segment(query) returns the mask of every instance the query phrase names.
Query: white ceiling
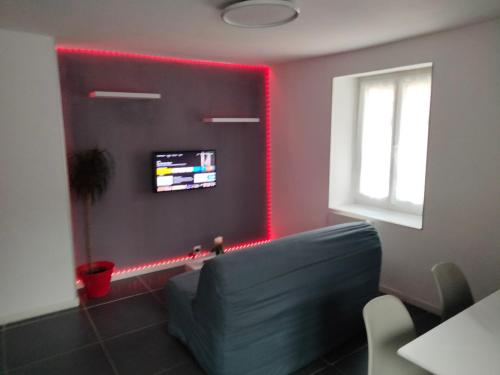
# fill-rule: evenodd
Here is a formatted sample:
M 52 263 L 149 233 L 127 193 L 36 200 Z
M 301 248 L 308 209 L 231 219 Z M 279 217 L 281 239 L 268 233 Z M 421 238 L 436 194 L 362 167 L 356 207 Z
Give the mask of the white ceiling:
M 225 0 L 0 0 L 0 28 L 19 30 L 51 35 L 55 37 L 58 44 L 65 45 L 139 52 L 173 56 L 251 63 L 268 63 L 327 54 L 366 47 L 451 28 L 500 16 L 500 0 L 297 0 L 301 10 L 300 18 L 288 25 L 264 29 L 241 29 L 224 24 L 220 18 L 220 7 L 229 2 Z

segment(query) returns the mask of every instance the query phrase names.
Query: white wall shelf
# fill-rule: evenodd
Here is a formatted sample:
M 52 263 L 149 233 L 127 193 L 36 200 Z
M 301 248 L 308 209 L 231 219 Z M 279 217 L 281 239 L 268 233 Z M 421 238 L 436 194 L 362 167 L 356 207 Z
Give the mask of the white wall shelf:
M 107 98 L 130 99 L 137 99 L 156 100 L 161 99 L 161 93 L 149 93 L 127 92 L 101 91 L 93 91 L 89 93 L 89 98 Z
M 206 117 L 208 118 L 203 118 L 203 122 L 206 123 L 260 123 L 260 118 L 244 118 L 214 117 Z

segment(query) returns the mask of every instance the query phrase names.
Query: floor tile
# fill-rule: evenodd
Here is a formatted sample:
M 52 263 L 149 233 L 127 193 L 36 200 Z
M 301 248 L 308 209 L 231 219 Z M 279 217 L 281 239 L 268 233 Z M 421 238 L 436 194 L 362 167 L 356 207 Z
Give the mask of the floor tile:
M 0 374 L 3 374 L 4 370 L 4 364 L 5 366 L 4 359 L 4 341 L 3 326 L 0 326 Z
M 174 368 L 163 371 L 156 374 L 154 375 L 205 375 L 206 373 L 200 368 L 196 362 L 192 361 L 185 363 L 175 367 Z
M 414 322 L 416 327 L 417 335 L 421 335 L 425 333 L 431 329 L 435 327 L 441 323 L 441 318 L 436 315 L 428 313 L 425 316 L 420 318 Z
M 166 307 L 167 307 L 167 298 L 164 290 L 162 289 L 160 290 L 159 290 L 152 292 L 152 295 L 162 304 Z
M 112 301 L 148 292 L 148 288 L 136 277 L 133 277 L 125 279 L 111 282 L 111 287 L 109 293 L 105 297 L 97 298 L 90 299 L 86 296 L 85 289 L 80 289 L 79 294 L 81 302 L 87 306 L 95 306 L 103 304 Z
M 366 375 L 368 372 L 368 351 L 367 347 L 363 347 L 363 348 L 345 357 L 334 364 L 335 368 L 341 371 L 342 374 L 347 375 Z
M 340 346 L 331 352 L 324 356 L 324 358 L 328 363 L 332 364 L 352 353 L 367 345 L 366 334 L 363 332 L 350 339 Z
M 139 374 L 144 375 L 155 374 L 163 370 L 170 369 L 184 362 L 191 361 L 191 357 L 181 343 L 168 334 L 166 323 L 132 333 L 120 336 L 105 342 L 106 347 L 117 368 L 120 375 L 134 375 Z
M 308 375 L 315 374 L 321 370 L 327 367 L 327 363 L 322 359 L 321 358 L 314 361 L 301 369 L 294 372 L 290 375 Z
M 79 310 L 74 312 L 65 314 L 58 315 L 54 317 L 33 322 L 33 323 L 6 329 L 4 333 L 7 367 L 10 369 L 52 356 L 61 353 L 66 352 L 98 341 L 84 311 Z
M 166 321 L 167 315 L 165 307 L 161 304 L 149 293 L 129 298 L 90 308 L 88 310 L 102 338 L 105 339 L 134 330 Z
M 166 302 L 163 287 L 170 277 L 183 272 L 183 268 L 177 268 L 113 282 L 111 292 L 106 298 L 87 301 L 88 311 L 100 334 L 106 340 L 104 343 L 120 375 L 136 374 L 147 375 L 203 375 L 204 373 L 192 356 L 182 344 L 168 334 L 166 328 Z M 2 357 L 6 357 L 6 362 L 11 370 L 8 375 L 65 374 L 113 374 L 112 369 L 96 337 L 83 309 L 77 308 L 9 325 L 0 330 L 0 344 L 4 339 L 5 347 L 0 346 L 0 375 L 6 375 L 2 370 Z M 366 343 L 366 336 L 364 331 L 331 353 L 292 374 L 293 375 L 365 375 L 367 370 L 368 353 Z M 440 318 L 411 305 L 406 305 L 414 321 L 419 335 L 440 323 Z
M 404 303 L 404 304 L 413 320 L 415 321 L 423 317 L 428 314 L 428 312 L 420 308 L 410 304 L 406 303 Z
M 79 306 L 79 307 L 72 308 L 59 311 L 27 319 L 8 324 L 5 328 L 5 330 L 11 329 L 13 328 L 30 324 L 44 320 L 51 319 L 62 316 L 66 314 L 70 314 L 77 313 L 83 311 L 83 308 Z
M 309 375 L 344 375 L 343 373 L 334 366 L 329 366 L 324 369 L 320 371 L 314 373 Z M 362 374 L 365 375 L 367 374 Z
M 69 375 L 113 375 L 113 370 L 108 362 L 100 345 L 98 344 L 81 349 L 59 356 L 53 357 L 49 359 L 9 372 L 9 375 Z
M 184 267 L 177 267 L 175 268 L 169 269 L 161 271 L 140 275 L 139 278 L 152 290 L 163 289 L 166 284 L 170 278 L 184 272 Z

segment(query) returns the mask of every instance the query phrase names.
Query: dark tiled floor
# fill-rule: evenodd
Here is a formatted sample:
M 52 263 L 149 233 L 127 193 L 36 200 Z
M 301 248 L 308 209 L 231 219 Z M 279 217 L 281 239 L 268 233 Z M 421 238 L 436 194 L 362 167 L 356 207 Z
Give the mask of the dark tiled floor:
M 36 361 L 59 354 L 63 352 L 68 352 L 87 345 L 97 343 L 97 338 L 84 310 L 74 310 L 74 311 L 27 324 L 15 326 L 9 329 L 9 326 L 4 333 L 5 337 L 5 342 L 6 362 L 7 368 L 16 368 L 24 364 Z
M 36 362 L 24 367 L 13 370 L 8 374 L 17 375 L 36 375 L 40 374 L 75 375 L 98 375 L 113 374 L 113 370 L 104 352 L 99 344 L 95 344 L 90 346 L 82 348 L 78 350 L 66 353 L 47 360 Z
M 135 330 L 148 326 L 157 325 L 166 321 L 167 315 L 165 309 L 150 292 L 124 299 L 118 300 L 115 302 L 88 308 L 87 310 L 99 333 L 102 339 L 108 339 Z
M 161 324 L 154 326 L 128 334 L 120 336 L 107 342 L 106 344 L 108 348 L 110 355 L 114 360 L 119 373 L 124 375 L 149 374 L 155 374 L 166 369 L 170 369 L 192 360 L 190 355 L 185 348 L 180 345 L 177 341 L 168 334 L 166 324 Z
M 4 353 L 3 349 L 5 345 L 4 344 L 4 339 L 3 333 L 4 327 L 0 326 L 0 374 L 3 374 L 4 370 Z
M 81 307 L 13 324 L 0 328 L 0 375 L 38 374 L 105 375 L 200 375 L 204 374 L 188 351 L 175 339 L 167 333 L 167 308 L 165 298 L 161 290 L 170 277 L 183 271 L 179 268 L 113 282 L 110 294 L 102 299 L 88 300 L 83 292 L 80 293 Z M 332 353 L 318 359 L 292 375 L 367 375 L 367 350 L 365 334 L 361 334 Z M 407 305 L 420 334 L 439 324 L 439 318 L 411 305 Z

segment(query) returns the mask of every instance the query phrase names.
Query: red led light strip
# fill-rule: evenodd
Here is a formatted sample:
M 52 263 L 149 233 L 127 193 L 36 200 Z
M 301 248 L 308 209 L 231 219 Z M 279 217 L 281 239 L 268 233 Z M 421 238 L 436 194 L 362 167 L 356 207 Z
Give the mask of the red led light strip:
M 271 124 L 270 103 L 270 67 L 263 65 L 251 65 L 212 61 L 202 60 L 194 60 L 182 58 L 152 55 L 127 52 L 82 48 L 78 48 L 63 46 L 57 46 L 56 51 L 60 54 L 76 54 L 145 60 L 158 62 L 184 64 L 214 67 L 228 69 L 237 69 L 263 71 L 264 75 L 264 89 L 265 127 L 266 167 L 266 217 L 267 221 L 266 230 L 266 238 L 262 240 L 251 241 L 235 245 L 225 248 L 225 252 L 232 252 L 267 243 L 272 239 L 272 202 L 271 169 L 271 135 L 270 128 Z M 115 270 L 112 276 L 118 276 L 129 273 L 143 271 L 150 269 L 162 267 L 172 264 L 192 260 L 191 256 L 186 255 L 184 256 L 174 257 L 140 265 Z M 202 256 L 210 255 L 208 251 L 203 251 Z M 77 284 L 81 281 L 77 279 Z
M 269 69 L 269 67 L 264 65 L 251 65 L 226 62 L 203 60 L 195 60 L 183 58 L 164 56 L 143 54 L 139 53 L 115 51 L 111 50 L 104 50 L 63 46 L 56 46 L 56 52 L 63 54 L 80 54 L 97 56 L 122 58 L 146 60 L 159 62 L 195 65 L 200 65 L 230 69 L 262 70 L 265 71 Z
M 182 256 L 165 259 L 155 262 L 148 263 L 136 266 L 129 267 L 115 270 L 112 275 L 114 277 L 120 276 L 129 273 L 136 272 L 145 271 L 149 269 L 162 268 L 162 269 L 169 265 L 196 259 L 202 259 L 212 253 L 206 250 L 200 253 L 197 258 L 193 258 L 192 256 Z M 270 242 L 270 239 L 266 239 L 264 240 L 247 242 L 228 247 L 223 250 L 227 253 L 242 250 L 251 247 L 264 244 Z M 82 285 L 82 281 L 79 279 L 76 280 L 77 285 Z
M 271 118 L 270 87 L 270 68 L 266 69 L 264 74 L 265 100 L 264 106 L 265 110 L 266 142 L 266 203 L 267 225 L 267 239 L 269 240 L 273 238 L 272 227 L 272 191 L 271 168 L 272 168 L 271 161 Z
M 146 270 L 152 268 L 156 268 L 164 266 L 171 264 L 193 260 L 191 256 L 186 255 L 186 256 L 175 257 L 162 260 L 155 262 L 140 265 L 117 270 L 113 272 L 113 276 L 121 275 L 127 273 L 141 271 Z M 271 240 L 262 240 L 260 241 L 255 241 L 239 244 L 225 248 L 225 252 L 231 252 L 240 250 L 254 246 L 260 245 L 268 242 Z M 206 256 L 210 255 L 210 251 L 203 251 L 196 259 L 201 259 Z

